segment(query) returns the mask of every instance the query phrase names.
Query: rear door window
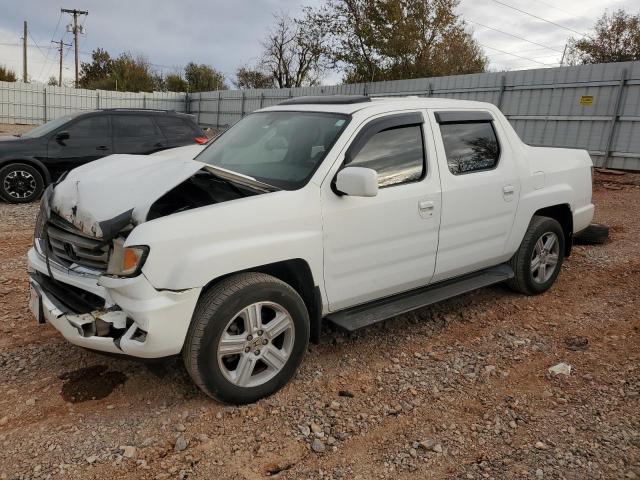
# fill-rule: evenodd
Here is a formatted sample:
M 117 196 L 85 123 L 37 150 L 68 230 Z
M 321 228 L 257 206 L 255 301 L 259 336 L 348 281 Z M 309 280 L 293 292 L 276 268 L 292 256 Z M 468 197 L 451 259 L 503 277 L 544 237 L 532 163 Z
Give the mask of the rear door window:
M 115 138 L 140 137 L 159 135 L 161 135 L 151 117 L 140 115 L 113 115 L 113 134 Z
M 440 128 L 449 170 L 455 175 L 487 170 L 495 168 L 498 162 L 500 154 L 500 147 L 492 122 L 484 121 L 480 122 L 455 122 L 440 124 Z

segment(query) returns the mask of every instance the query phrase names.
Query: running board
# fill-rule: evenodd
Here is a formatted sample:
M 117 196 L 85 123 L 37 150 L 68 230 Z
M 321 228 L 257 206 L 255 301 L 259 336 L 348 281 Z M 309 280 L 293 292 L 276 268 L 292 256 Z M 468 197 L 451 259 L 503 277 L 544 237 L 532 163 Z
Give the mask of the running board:
M 515 276 L 511 267 L 505 263 L 498 266 L 483 270 L 457 278 L 378 300 L 330 314 L 324 318 L 349 331 L 353 331 L 419 308 L 423 307 L 484 287 L 505 281 Z

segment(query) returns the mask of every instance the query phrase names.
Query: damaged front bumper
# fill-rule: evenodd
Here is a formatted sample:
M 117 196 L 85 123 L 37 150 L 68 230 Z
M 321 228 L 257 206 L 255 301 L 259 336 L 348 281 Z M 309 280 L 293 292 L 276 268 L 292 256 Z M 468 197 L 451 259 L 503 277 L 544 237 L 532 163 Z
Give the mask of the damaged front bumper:
M 144 358 L 158 358 L 180 353 L 201 289 L 197 288 L 180 291 L 156 290 L 143 274 L 130 278 L 115 278 L 74 272 L 54 262 L 48 262 L 55 281 L 51 281 L 45 259 L 34 247 L 28 251 L 28 264 L 32 298 L 31 307 L 39 321 L 51 323 L 69 342 L 89 349 Z M 88 302 L 82 298 L 72 301 L 76 291 L 88 292 L 90 298 Z M 78 308 L 78 303 L 91 306 L 87 308 Z

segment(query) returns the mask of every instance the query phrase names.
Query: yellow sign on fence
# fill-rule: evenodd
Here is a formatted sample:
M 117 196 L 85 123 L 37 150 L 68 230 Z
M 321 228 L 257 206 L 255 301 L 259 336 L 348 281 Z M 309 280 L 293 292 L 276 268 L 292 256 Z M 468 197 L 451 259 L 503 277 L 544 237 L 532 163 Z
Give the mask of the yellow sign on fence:
M 587 106 L 593 105 L 594 100 L 594 96 L 588 95 L 584 95 L 580 97 L 580 105 Z

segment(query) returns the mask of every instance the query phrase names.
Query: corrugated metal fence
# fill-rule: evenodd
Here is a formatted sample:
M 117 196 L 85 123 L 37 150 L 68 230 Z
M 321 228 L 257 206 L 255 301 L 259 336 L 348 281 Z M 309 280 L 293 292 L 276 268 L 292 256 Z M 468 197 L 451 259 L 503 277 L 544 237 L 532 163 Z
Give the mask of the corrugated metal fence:
M 263 107 L 274 105 L 289 97 L 311 95 L 350 94 L 365 94 L 373 96 L 411 95 L 454 98 L 490 102 L 499 106 L 524 141 L 532 145 L 583 148 L 589 150 L 596 165 L 602 165 L 606 157 L 608 167 L 635 170 L 640 170 L 640 62 L 618 63 L 442 77 L 321 87 L 206 92 L 189 95 L 189 111 L 196 116 L 201 124 L 224 129 L 249 113 Z
M 186 93 L 167 93 L 163 92 L 139 93 L 78 89 L 65 87 L 48 86 L 15 82 L 0 82 L 0 123 L 40 124 L 66 114 L 84 110 L 90 110 L 102 108 L 148 108 L 181 111 L 185 111 L 187 98 Z

